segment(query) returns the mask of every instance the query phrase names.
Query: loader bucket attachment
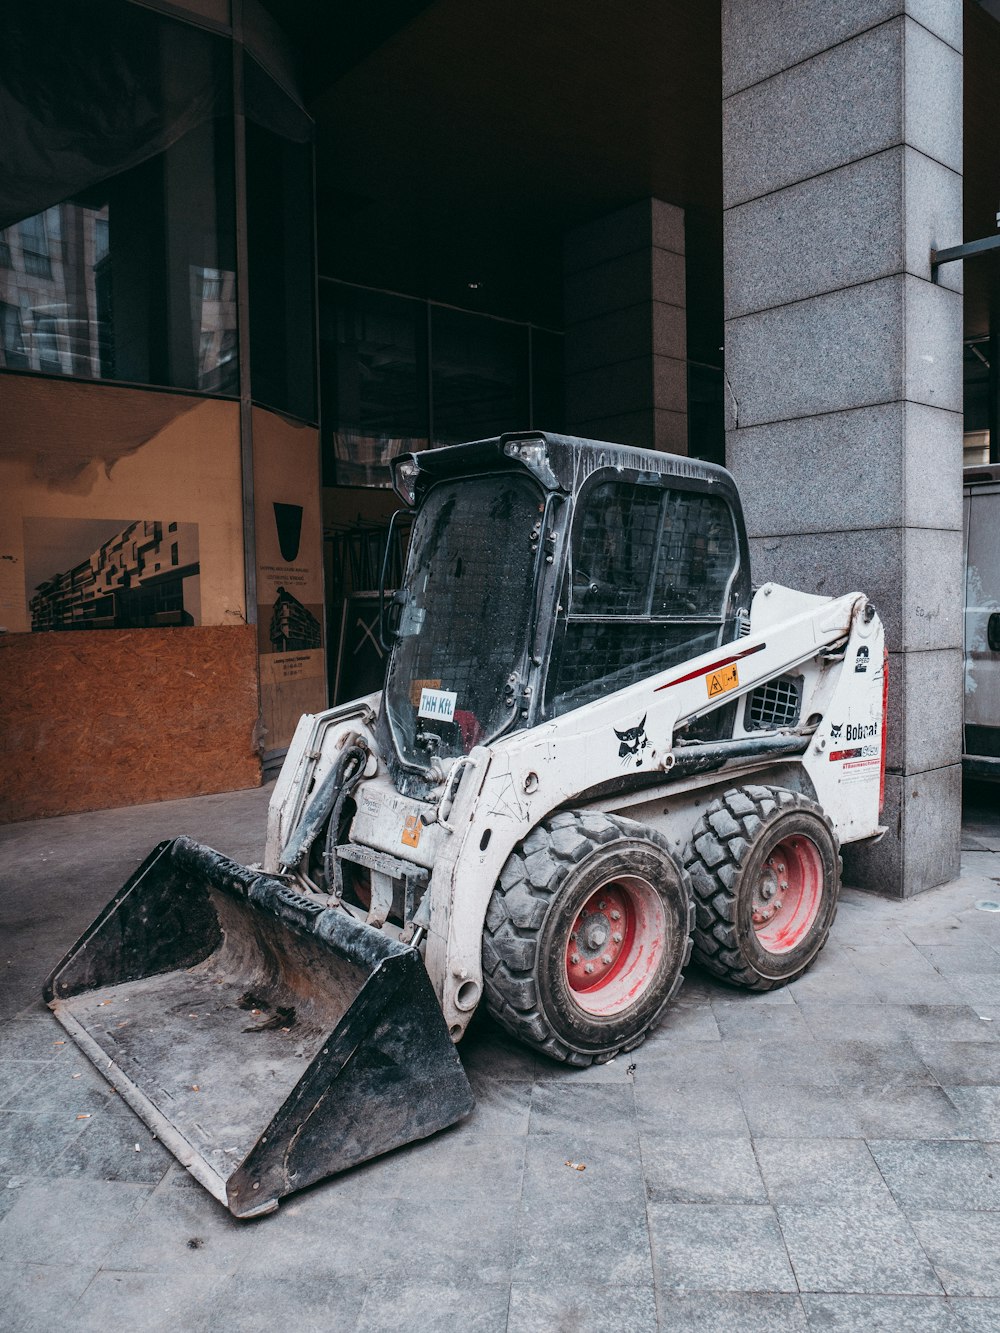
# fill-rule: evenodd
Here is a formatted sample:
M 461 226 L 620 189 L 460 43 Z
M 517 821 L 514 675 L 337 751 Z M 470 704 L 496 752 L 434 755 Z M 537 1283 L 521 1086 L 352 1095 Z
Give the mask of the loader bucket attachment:
M 238 1218 L 271 1212 L 285 1194 L 432 1133 L 468 1114 L 473 1096 L 418 952 L 334 909 L 325 908 L 274 878 L 239 865 L 185 837 L 158 846 L 52 973 L 44 998 L 80 1047 L 187 1169 Z

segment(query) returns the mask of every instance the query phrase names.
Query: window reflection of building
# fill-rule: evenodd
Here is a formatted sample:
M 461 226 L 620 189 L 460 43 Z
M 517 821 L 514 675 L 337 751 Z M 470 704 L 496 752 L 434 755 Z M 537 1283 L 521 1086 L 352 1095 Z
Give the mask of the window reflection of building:
M 56 374 L 96 377 L 101 374 L 98 278 L 99 251 L 98 224 L 107 222 L 107 212 L 69 202 L 53 207 L 0 231 L 0 302 L 3 308 L 3 332 L 0 365 L 10 369 L 27 369 Z
M 198 525 L 138 519 L 66 572 L 55 574 L 39 586 L 30 602 L 32 630 L 116 629 L 190 625 L 200 621 L 198 578 L 199 572 Z
M 234 271 L 192 267 L 192 333 L 197 336 L 197 387 L 206 391 L 223 391 L 235 383 L 237 347 L 236 277 Z
M 112 224 L 118 209 L 112 199 L 97 207 L 70 200 L 0 231 L 0 301 L 3 307 L 3 337 L 0 346 L 0 366 L 76 377 L 151 381 L 221 393 L 233 393 L 237 382 L 236 285 L 234 269 L 192 264 L 190 309 L 191 351 L 188 358 L 177 348 L 164 361 L 162 352 L 136 357 L 136 342 L 167 346 L 161 330 L 166 318 L 163 302 L 151 300 L 149 286 L 156 287 L 155 263 L 142 287 L 130 286 L 128 297 L 114 301 L 115 286 L 122 290 L 122 277 L 134 283 L 134 267 L 158 220 L 135 217 L 131 186 L 119 184 L 105 192 L 119 197 L 125 231 Z M 123 357 L 118 345 L 132 338 L 128 354 Z M 116 276 L 114 258 L 119 258 L 125 272 Z
M 73 60 L 40 65 L 5 91 L 24 129 L 6 145 L 8 160 L 0 200 L 0 301 L 16 310 L 22 333 L 18 342 L 14 316 L 5 313 L 0 368 L 233 395 L 237 392 L 232 56 L 228 41 L 120 3 L 88 7 L 85 17 L 71 0 L 49 0 L 47 17 L 19 4 L 4 19 L 12 50 L 35 50 L 47 26 L 72 37 Z
M 4 364 L 11 368 L 28 368 L 29 360 L 24 342 L 22 322 L 18 306 L 0 300 L 0 347 L 4 360 Z
M 19 227 L 22 246 L 25 273 L 33 276 L 48 279 L 52 277 L 52 269 L 50 257 L 48 237 L 45 224 L 46 217 L 45 212 L 23 220 Z

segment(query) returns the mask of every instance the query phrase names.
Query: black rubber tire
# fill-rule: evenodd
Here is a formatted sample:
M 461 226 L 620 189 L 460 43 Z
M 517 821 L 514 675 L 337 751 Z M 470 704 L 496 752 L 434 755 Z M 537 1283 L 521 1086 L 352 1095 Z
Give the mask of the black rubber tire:
M 836 914 L 841 880 L 839 845 L 828 817 L 814 801 L 786 789 L 761 786 L 734 787 L 712 803 L 695 827 L 685 860 L 695 897 L 694 959 L 729 984 L 757 991 L 770 990 L 793 981 L 807 969 L 825 944 Z M 800 940 L 786 951 L 773 952 L 760 943 L 752 916 L 753 893 L 768 857 L 781 842 L 803 836 L 813 842 L 821 868 L 820 898 L 814 918 Z
M 642 824 L 602 813 L 560 812 L 540 823 L 512 853 L 495 888 L 486 914 L 482 953 L 486 1007 L 496 1021 L 519 1040 L 557 1060 L 579 1066 L 603 1062 L 640 1044 L 680 986 L 690 956 L 694 909 L 688 876 L 663 839 Z M 656 895 L 664 915 L 663 947 L 655 969 L 635 1000 L 606 1015 L 589 1013 L 577 1002 L 569 982 L 566 956 L 571 930 L 581 910 L 594 894 L 618 876 L 642 881 L 642 893 Z

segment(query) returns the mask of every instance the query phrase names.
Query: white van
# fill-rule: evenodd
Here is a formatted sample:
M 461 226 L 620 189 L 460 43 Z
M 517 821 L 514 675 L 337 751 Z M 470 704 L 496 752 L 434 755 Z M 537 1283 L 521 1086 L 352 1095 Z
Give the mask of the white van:
M 966 561 L 965 604 L 965 687 L 963 769 L 967 777 L 1000 779 L 1000 465 L 966 467 L 964 474 L 964 526 Z

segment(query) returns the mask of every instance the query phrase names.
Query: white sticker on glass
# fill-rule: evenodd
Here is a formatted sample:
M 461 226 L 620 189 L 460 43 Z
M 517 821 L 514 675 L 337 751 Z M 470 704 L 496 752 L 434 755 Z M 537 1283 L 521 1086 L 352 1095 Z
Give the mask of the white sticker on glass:
M 435 718 L 449 721 L 453 720 L 457 696 L 455 692 L 425 688 L 421 691 L 418 716 L 424 718 Z

